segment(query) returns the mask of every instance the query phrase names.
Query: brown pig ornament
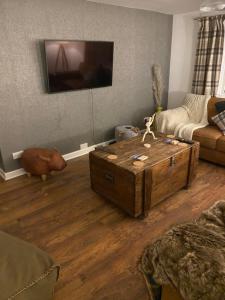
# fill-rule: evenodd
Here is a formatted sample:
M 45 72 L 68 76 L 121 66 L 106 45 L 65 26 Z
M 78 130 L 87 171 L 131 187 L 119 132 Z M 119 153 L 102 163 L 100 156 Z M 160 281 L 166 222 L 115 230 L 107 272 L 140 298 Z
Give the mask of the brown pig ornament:
M 64 159 L 60 153 L 56 150 L 55 149 L 35 148 L 31 148 L 24 150 L 24 151 L 21 157 L 21 162 L 23 167 L 29 176 L 32 175 L 36 175 L 41 176 L 42 180 L 45 181 L 47 177 L 47 175 L 51 173 L 53 171 L 59 171 L 63 170 L 66 166 L 67 165 Z

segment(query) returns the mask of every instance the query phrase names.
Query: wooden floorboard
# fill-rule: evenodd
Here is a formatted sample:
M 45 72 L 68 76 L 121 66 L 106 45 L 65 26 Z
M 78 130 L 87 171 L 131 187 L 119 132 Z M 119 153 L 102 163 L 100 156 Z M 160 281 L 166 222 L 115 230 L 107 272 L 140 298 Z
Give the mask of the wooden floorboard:
M 205 209 L 209 208 L 216 200 L 225 199 L 225 168 L 201 161 L 199 165 L 197 177 L 192 186 L 189 190 L 182 190 L 154 208 L 146 219 L 142 220 L 130 218 L 120 210 L 93 192 L 90 188 L 88 157 L 84 156 L 69 162 L 68 166 L 64 171 L 49 178 L 46 182 L 42 182 L 39 178 L 23 176 L 7 182 L 0 182 L 0 229 L 33 243 L 49 253 L 61 266 L 60 277 L 56 287 L 55 300 L 88 300 L 92 299 L 99 300 L 148 300 L 148 295 L 143 280 L 136 267 L 137 261 L 145 246 L 156 239 L 173 225 L 194 219 Z

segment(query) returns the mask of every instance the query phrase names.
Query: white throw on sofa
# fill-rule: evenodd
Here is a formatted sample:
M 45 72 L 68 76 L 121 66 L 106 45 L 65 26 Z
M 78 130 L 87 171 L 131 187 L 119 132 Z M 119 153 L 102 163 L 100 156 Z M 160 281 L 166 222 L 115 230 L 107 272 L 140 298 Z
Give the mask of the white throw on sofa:
M 188 94 L 185 98 L 182 106 L 174 109 L 170 109 L 157 114 L 156 123 L 157 131 L 163 133 L 168 134 L 172 134 L 178 137 L 183 138 L 187 140 L 192 140 L 192 137 L 194 130 L 208 126 L 207 109 L 208 102 L 212 96 Z

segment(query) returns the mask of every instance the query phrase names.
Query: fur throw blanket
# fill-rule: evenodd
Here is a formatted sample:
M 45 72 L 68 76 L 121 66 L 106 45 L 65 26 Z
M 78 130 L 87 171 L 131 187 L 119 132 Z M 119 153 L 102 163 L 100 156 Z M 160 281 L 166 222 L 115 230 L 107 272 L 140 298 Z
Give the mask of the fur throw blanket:
M 197 129 L 202 128 L 208 125 L 208 114 L 207 107 L 210 96 L 190 94 L 189 93 L 186 97 L 182 106 L 177 108 L 164 111 L 158 114 L 157 113 L 156 122 L 157 131 L 167 134 L 173 134 L 179 138 L 183 138 L 187 140 L 192 140 L 193 132 Z
M 185 300 L 225 300 L 225 201 L 219 201 L 207 211 L 203 212 L 199 219 L 196 221 L 177 226 L 169 231 L 151 246 L 147 247 L 141 258 L 140 267 L 147 281 L 152 276 L 154 280 L 161 285 L 166 285 L 170 284 L 174 286 Z

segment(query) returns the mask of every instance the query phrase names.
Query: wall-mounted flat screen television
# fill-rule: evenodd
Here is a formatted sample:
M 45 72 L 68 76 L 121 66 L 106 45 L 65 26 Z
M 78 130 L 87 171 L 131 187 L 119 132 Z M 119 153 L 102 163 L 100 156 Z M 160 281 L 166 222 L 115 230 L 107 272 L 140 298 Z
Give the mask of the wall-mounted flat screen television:
M 75 90 L 88 89 L 110 86 L 112 85 L 113 69 L 113 58 L 114 42 L 97 41 L 83 41 L 49 40 L 44 41 L 46 64 L 48 93 L 52 93 Z

